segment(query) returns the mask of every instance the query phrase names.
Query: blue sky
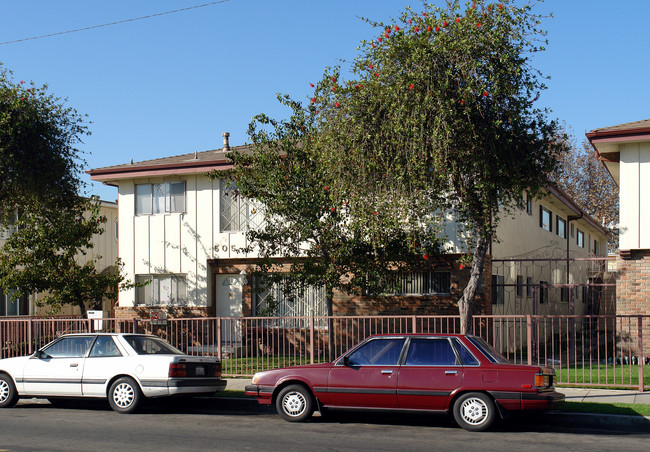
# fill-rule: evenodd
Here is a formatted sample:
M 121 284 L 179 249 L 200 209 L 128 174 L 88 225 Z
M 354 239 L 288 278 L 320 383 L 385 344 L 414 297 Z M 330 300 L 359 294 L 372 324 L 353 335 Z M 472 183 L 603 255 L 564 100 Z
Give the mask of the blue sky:
M 217 148 L 222 144 L 221 132 L 230 131 L 232 145 L 244 144 L 250 117 L 263 112 L 279 118 L 288 114 L 277 104 L 276 93 L 287 93 L 300 100 L 307 100 L 311 90 L 308 83 L 319 80 L 325 67 L 340 64 L 341 59 L 353 60 L 359 41 L 377 34 L 358 17 L 385 20 L 397 16 L 409 4 L 417 11 L 422 3 L 416 0 L 231 0 L 212 6 L 80 32 L 10 44 L 0 44 L 0 62 L 14 73 L 14 79 L 49 85 L 52 93 L 68 99 L 68 105 L 89 116 L 91 133 L 82 146 L 89 169 L 99 167 Z M 650 47 L 647 35 L 647 19 L 650 15 L 650 1 L 548 0 L 535 6 L 535 11 L 545 14 L 552 12 L 554 17 L 543 22 L 550 42 L 547 51 L 534 59 L 534 66 L 551 77 L 548 88 L 538 102 L 552 110 L 552 116 L 566 122 L 580 142 L 588 130 L 650 117 Z M 0 42 L 103 24 L 203 4 L 210 0 L 1 0 L 0 5 Z M 117 198 L 117 189 L 92 183 L 87 191 L 109 201 Z

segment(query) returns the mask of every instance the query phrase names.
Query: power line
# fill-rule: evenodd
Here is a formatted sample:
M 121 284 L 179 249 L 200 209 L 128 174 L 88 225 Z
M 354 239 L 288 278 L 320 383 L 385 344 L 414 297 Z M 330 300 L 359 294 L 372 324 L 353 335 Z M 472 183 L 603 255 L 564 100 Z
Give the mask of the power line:
M 1 45 L 16 43 L 26 41 L 61 35 L 71 33 L 115 25 L 130 22 L 176 13 L 223 3 L 230 1 L 231 0 L 221 0 L 179 9 L 149 15 L 145 16 L 127 19 L 114 22 L 70 30 L 54 33 L 36 36 L 3 42 L 0 42 Z

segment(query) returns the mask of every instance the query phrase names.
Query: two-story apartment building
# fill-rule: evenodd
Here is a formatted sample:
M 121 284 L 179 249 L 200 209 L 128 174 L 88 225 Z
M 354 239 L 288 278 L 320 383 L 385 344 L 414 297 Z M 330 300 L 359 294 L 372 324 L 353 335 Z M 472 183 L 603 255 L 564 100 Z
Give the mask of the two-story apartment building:
M 617 314 L 644 315 L 650 314 L 650 119 L 633 122 L 596 129 L 586 134 L 598 157 L 609 171 L 619 188 L 619 253 L 617 261 Z
M 79 254 L 79 262 L 84 263 L 93 258 L 100 257 L 96 267 L 99 272 L 113 268 L 118 256 L 118 249 L 117 222 L 118 214 L 117 203 L 104 201 L 100 201 L 100 214 L 107 218 L 107 222 L 104 226 L 104 233 L 94 235 L 92 239 L 93 248 L 87 255 Z M 21 297 L 15 300 L 7 293 L 3 293 L 0 288 L 0 317 L 7 316 L 25 316 L 32 315 L 37 316 L 49 314 L 49 308 L 45 306 L 40 307 L 36 305 L 42 294 L 37 293 Z M 63 307 L 59 315 L 80 315 L 79 307 L 67 305 Z M 0 228 L 0 247 L 13 231 L 13 225 L 8 228 Z M 114 309 L 110 302 L 105 302 L 103 308 L 106 315 L 110 315 Z
M 206 172 L 230 168 L 226 153 L 231 150 L 225 133 L 224 148 L 90 170 L 91 179 L 117 187 L 119 212 L 119 252 L 129 279 L 150 283 L 143 287 L 120 293 L 116 316 L 148 316 L 149 309 L 164 308 L 172 315 L 253 316 L 265 311 L 265 296 L 274 290 L 253 291 L 256 254 L 238 252 L 246 243 L 245 229 L 258 226 L 262 220 L 261 212 L 254 204 L 231 195 L 223 181 L 208 179 Z M 547 198 L 528 201 L 529 209 L 504 218 L 498 234 L 501 239 L 492 245 L 492 257 L 511 258 L 539 253 L 546 257 L 542 250 L 565 251 L 568 245 L 573 256 L 606 256 L 606 232 L 558 190 L 551 190 Z M 445 229 L 451 254 L 438 259 L 433 271 L 404 276 L 403 289 L 400 294 L 375 298 L 335 294 L 334 315 L 385 314 L 422 314 L 457 313 L 456 301 L 469 278 L 469 268 L 457 260 L 468 250 L 458 234 L 459 226 L 449 217 Z M 312 287 L 294 304 L 279 302 L 278 315 L 322 315 L 326 313 L 321 290 Z M 481 311 L 486 313 L 512 305 L 512 309 L 533 303 L 537 298 L 498 302 L 491 299 L 493 281 L 504 284 L 503 280 L 492 278 L 493 268 L 488 258 L 480 296 Z M 532 279 L 530 285 L 534 291 L 546 283 L 562 283 L 561 278 L 532 271 L 514 275 Z M 552 291 L 540 299 L 549 304 L 560 291 Z M 571 276 L 573 282 L 587 277 L 576 274 Z M 280 292 L 275 290 L 275 296 L 281 298 Z

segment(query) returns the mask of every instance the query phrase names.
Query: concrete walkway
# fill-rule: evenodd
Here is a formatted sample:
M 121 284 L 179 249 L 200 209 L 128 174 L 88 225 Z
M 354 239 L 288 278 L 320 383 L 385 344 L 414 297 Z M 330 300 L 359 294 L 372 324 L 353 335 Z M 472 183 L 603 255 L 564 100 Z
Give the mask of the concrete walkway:
M 589 389 L 583 388 L 578 388 L 558 387 L 557 391 L 565 394 L 566 401 L 577 402 L 610 403 L 645 404 L 650 405 L 650 392 L 640 392 L 632 390 Z
M 566 401 L 577 402 L 612 403 L 646 404 L 650 405 L 650 392 L 645 392 L 641 393 L 637 391 L 629 390 L 590 389 L 581 388 L 560 387 L 555 390 L 566 395 Z M 244 391 L 245 386 L 251 384 L 251 378 L 232 378 L 227 380 L 227 390 Z

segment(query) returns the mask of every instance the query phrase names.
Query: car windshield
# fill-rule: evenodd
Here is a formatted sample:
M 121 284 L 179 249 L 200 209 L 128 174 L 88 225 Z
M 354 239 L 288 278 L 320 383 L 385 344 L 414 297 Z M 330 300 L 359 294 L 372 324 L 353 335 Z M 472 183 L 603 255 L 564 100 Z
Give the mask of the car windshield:
M 139 355 L 164 354 L 183 355 L 183 352 L 175 348 L 161 339 L 156 337 L 146 336 L 135 335 L 124 337 L 126 341 Z
M 474 336 L 466 336 L 482 353 L 490 362 L 497 364 L 510 364 L 511 362 L 489 344 L 485 342 L 482 338 Z

